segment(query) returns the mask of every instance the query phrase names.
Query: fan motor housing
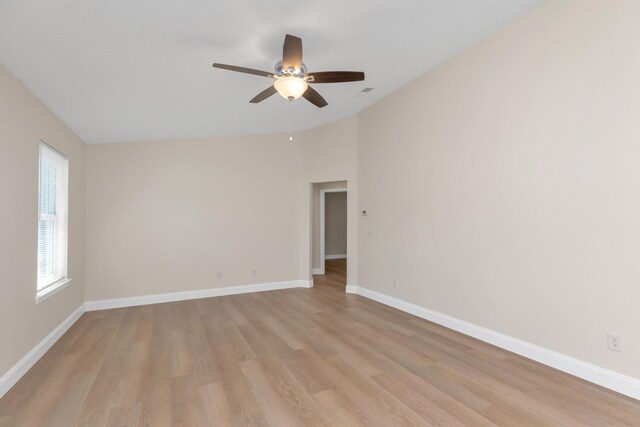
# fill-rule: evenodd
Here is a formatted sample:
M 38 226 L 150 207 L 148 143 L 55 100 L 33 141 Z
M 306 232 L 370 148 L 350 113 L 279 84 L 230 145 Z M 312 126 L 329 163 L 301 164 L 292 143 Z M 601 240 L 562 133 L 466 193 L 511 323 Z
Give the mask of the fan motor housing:
M 295 69 L 297 68 L 291 67 L 285 68 L 283 61 L 278 61 L 274 67 L 275 73 L 278 77 L 283 77 L 288 76 L 302 78 L 307 74 L 307 68 L 303 62 L 300 70 Z

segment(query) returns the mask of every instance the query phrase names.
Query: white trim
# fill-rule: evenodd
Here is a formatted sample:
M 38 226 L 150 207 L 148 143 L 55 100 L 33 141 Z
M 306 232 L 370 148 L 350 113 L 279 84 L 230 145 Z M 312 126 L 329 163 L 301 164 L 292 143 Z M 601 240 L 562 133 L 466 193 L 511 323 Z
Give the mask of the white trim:
M 408 302 L 374 291 L 362 287 L 351 285 L 347 287 L 346 293 L 354 293 L 433 322 L 533 360 L 636 399 L 640 399 L 640 380 L 593 365 L 574 358 L 500 333 Z
M 63 278 L 57 282 L 41 290 L 37 291 L 35 298 L 36 305 L 37 304 L 45 300 L 54 294 L 67 287 L 72 280 L 73 279 L 67 278 Z
M 277 282 L 226 287 L 220 288 L 214 288 L 190 291 L 160 294 L 113 299 L 90 301 L 85 303 L 86 311 L 92 311 L 117 308 L 163 303 L 204 298 L 259 292 L 303 287 L 308 288 L 312 287 L 310 280 L 293 280 L 291 281 Z
M 332 193 L 343 192 L 347 193 L 347 188 L 334 188 L 332 189 L 321 189 L 320 192 L 320 268 L 323 272 L 318 274 L 324 274 L 325 270 L 325 259 L 332 259 L 330 258 L 326 258 L 325 253 L 325 197 L 326 193 Z
M 324 269 L 322 268 L 312 268 L 312 275 L 324 275 L 325 273 Z
M 0 378 L 0 398 L 10 390 L 20 379 L 59 339 L 82 315 L 85 311 L 85 307 L 83 303 L 30 351 L 8 371 Z
M 325 255 L 325 260 L 345 259 L 347 259 L 347 254 L 336 254 L 332 255 Z

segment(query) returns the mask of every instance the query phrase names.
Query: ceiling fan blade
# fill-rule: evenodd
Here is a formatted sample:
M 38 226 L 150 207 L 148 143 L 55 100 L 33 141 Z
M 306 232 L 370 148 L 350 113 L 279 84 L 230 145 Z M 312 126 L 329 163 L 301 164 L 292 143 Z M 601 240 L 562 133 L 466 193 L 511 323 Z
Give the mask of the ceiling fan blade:
M 326 72 L 315 72 L 307 73 L 306 77 L 307 76 L 314 76 L 312 83 L 335 83 L 348 82 L 361 81 L 365 79 L 365 75 L 364 72 L 345 71 L 328 71 Z
M 314 89 L 310 86 L 309 86 L 302 96 L 310 102 L 316 106 L 320 108 L 324 107 L 328 105 L 327 101 Z
M 303 53 L 302 46 L 302 42 L 301 38 L 287 34 L 285 37 L 283 48 L 283 65 L 285 70 L 290 67 L 294 67 L 296 70 L 301 71 Z
M 270 72 L 263 71 L 249 68 L 230 65 L 217 63 L 213 63 L 213 67 L 233 71 L 250 74 L 271 78 L 275 78 L 274 74 Z
M 250 103 L 257 103 L 261 102 L 271 96 L 277 92 L 276 88 L 273 85 L 261 92 L 252 99 L 251 98 Z

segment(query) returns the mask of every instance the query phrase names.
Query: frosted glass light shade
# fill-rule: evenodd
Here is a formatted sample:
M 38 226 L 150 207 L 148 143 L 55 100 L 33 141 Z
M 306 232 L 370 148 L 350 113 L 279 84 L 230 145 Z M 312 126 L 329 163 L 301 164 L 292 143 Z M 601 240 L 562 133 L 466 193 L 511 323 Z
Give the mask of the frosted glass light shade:
M 308 86 L 307 82 L 300 78 L 296 77 L 281 77 L 276 80 L 274 84 L 275 88 L 282 97 L 291 101 L 296 99 L 300 97 L 307 90 Z

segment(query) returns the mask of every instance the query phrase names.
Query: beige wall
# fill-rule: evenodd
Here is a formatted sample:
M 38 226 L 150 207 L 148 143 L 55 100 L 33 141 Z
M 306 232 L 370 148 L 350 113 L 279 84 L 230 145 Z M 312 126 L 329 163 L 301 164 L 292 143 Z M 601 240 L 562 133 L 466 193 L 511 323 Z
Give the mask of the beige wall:
M 257 283 L 307 279 L 296 272 L 301 256 L 298 246 L 299 193 L 301 145 L 288 141 L 287 135 L 255 136 L 94 145 L 87 146 L 87 300 L 95 300 L 194 290 Z M 217 271 L 223 271 L 222 279 L 217 278 Z
M 325 255 L 343 255 L 347 253 L 347 196 L 346 192 L 339 192 L 335 193 L 326 193 L 325 198 Z
M 360 223 L 358 284 L 636 378 L 640 378 L 640 137 L 640 64 L 638 60 L 640 1 L 560 0 L 549 2 L 363 112 L 358 117 L 359 208 L 369 210 Z M 624 353 L 606 350 L 606 332 L 622 334 Z M 392 287 L 392 279 L 398 279 L 398 289 Z
M 5 373 L 66 318 L 84 302 L 84 196 L 85 144 L 75 135 L 13 76 L 0 64 L 0 147 L 2 151 L 0 158 L 0 194 L 2 198 L 0 242 L 0 271 L 3 275 L 0 284 L 0 376 Z M 69 157 L 69 216 L 68 275 L 72 280 L 69 286 L 39 303 L 35 304 L 37 243 L 39 142 L 40 138 Z
M 312 251 L 304 248 L 312 248 L 313 200 L 312 183 L 318 183 L 336 181 L 346 181 L 348 190 L 347 199 L 347 244 L 349 257 L 347 263 L 347 283 L 354 285 L 358 283 L 358 272 L 357 268 L 358 252 L 357 240 L 358 236 L 358 190 L 357 157 L 358 124 L 357 117 L 354 116 L 303 132 L 295 139 L 302 144 L 302 177 L 300 185 L 301 198 L 307 202 L 301 205 L 300 249 L 309 256 L 303 258 L 299 268 L 302 274 L 309 274 L 313 264 Z
M 272 135 L 91 145 L 87 146 L 87 301 L 280 281 L 311 279 L 311 183 L 317 179 L 350 178 L 349 190 L 356 192 L 356 117 L 344 120 L 297 134 L 291 143 L 286 135 Z M 357 225 L 353 222 L 349 240 L 355 258 Z M 217 271 L 223 271 L 223 279 L 217 279 Z M 252 269 L 257 269 L 258 275 L 252 276 Z M 353 195 L 353 210 L 357 206 Z M 356 216 L 351 212 L 350 221 Z
M 348 187 L 348 181 L 331 181 L 333 182 L 312 183 L 312 220 L 311 218 L 312 229 L 311 244 L 312 268 L 315 269 L 321 268 L 321 251 L 320 208 L 320 198 L 321 190 L 330 189 L 343 189 Z

